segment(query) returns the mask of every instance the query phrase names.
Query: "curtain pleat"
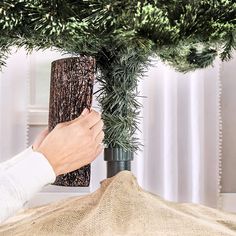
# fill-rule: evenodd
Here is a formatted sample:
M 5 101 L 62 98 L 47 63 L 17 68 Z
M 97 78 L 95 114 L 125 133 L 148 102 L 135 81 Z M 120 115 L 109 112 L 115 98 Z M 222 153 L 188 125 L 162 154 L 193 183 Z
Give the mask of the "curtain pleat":
M 214 66 L 206 69 L 184 74 L 179 73 L 162 63 L 157 62 L 155 67 L 149 69 L 147 76 L 141 82 L 140 88 L 143 94 L 146 98 L 142 100 L 143 106 L 143 114 L 142 133 L 141 137 L 144 141 L 143 151 L 137 153 L 133 166 L 133 171 L 141 185 L 147 190 L 157 194 L 170 201 L 201 203 L 213 207 L 217 207 L 219 187 L 218 179 L 219 175 L 219 140 L 220 136 L 219 131 L 219 88 L 219 62 L 217 59 Z M 140 171 L 142 165 L 143 170 Z
M 29 64 L 28 65 L 28 60 L 24 49 L 20 49 L 15 53 L 16 50 L 12 49 L 12 54 L 7 61 L 7 67 L 3 67 L 3 70 L 0 75 L 0 161 L 7 160 L 21 151 L 26 148 L 27 142 L 27 134 L 28 126 L 27 122 L 28 112 L 28 100 L 29 96 L 28 77 L 27 73 Z

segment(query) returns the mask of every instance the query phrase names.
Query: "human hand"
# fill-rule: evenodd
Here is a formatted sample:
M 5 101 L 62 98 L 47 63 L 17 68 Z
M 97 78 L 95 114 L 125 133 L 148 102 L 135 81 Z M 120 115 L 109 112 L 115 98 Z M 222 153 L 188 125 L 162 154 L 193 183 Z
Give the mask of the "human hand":
M 53 168 L 56 175 L 67 173 L 77 169 L 90 163 L 102 152 L 103 148 L 102 142 L 104 137 L 103 126 L 103 122 L 99 113 L 92 110 L 85 109 L 81 115 L 77 118 L 72 121 L 61 123 L 56 126 L 46 137 L 41 143 L 38 147 L 34 145 L 35 151 L 42 153 L 46 157 Z

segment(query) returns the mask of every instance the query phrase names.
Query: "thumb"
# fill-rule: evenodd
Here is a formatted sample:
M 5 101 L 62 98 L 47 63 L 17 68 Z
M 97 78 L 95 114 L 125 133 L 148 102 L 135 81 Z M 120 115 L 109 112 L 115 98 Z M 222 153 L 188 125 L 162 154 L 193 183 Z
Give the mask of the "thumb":
M 33 150 L 36 150 L 41 144 L 48 134 L 49 132 L 47 127 L 46 129 L 45 129 L 38 134 L 40 135 L 38 135 L 33 143 L 32 148 L 33 146 Z

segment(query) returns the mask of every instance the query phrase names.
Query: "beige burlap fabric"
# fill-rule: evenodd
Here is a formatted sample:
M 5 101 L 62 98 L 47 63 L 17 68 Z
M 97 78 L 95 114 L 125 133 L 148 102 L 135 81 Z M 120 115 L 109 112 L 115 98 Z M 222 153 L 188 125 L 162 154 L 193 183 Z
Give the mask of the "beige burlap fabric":
M 37 235 L 41 236 L 48 235 L 58 236 L 63 235 L 89 236 L 104 235 L 141 235 L 170 236 L 227 236 L 232 235 L 236 236 L 236 214 L 227 213 L 201 205 L 185 203 L 178 203 L 166 201 L 160 197 L 145 191 L 139 187 L 134 176 L 129 171 L 124 171 L 112 178 L 103 181 L 100 188 L 95 192 L 89 195 L 78 198 L 72 198 L 37 208 L 28 210 L 19 214 L 10 221 L 0 227 L 0 236 L 11 235 L 17 236 L 19 235 L 30 236 Z

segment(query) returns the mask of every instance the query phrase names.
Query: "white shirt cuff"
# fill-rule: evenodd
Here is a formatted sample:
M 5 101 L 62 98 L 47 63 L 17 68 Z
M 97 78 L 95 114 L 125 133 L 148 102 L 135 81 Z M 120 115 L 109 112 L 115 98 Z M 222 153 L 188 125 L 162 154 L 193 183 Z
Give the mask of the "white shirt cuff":
M 18 155 L 14 162 L 14 165 L 8 165 L 6 169 L 5 169 L 7 176 L 11 179 L 15 186 L 22 194 L 21 196 L 23 201 L 27 201 L 34 196 L 34 194 L 41 190 L 41 188 L 48 184 L 53 183 L 56 177 L 55 173 L 52 167 L 44 155 L 38 152 L 33 151 L 32 146 L 25 150 L 25 151 Z

